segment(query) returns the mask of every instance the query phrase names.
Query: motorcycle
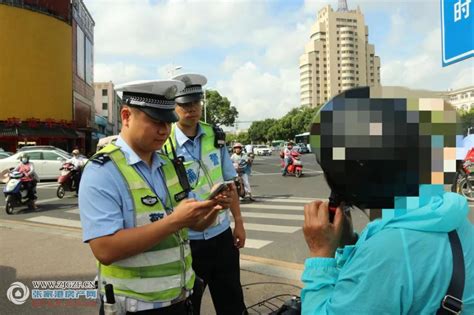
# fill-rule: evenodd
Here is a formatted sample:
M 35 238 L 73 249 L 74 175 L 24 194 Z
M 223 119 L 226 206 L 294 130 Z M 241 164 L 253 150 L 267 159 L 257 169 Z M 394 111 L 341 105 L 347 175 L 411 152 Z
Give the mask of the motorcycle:
M 244 198 L 246 194 L 245 187 L 243 182 L 242 175 L 244 172 L 244 170 L 247 165 L 247 161 L 243 160 L 242 160 L 238 163 L 233 163 L 235 169 L 237 173 L 237 177 L 234 180 L 237 190 L 239 197 Z
M 28 198 L 28 191 L 24 183 L 21 179 L 26 175 L 22 173 L 17 171 L 11 171 L 8 176 L 8 180 L 3 190 L 5 197 L 5 209 L 7 214 L 12 214 L 15 207 L 27 205 L 29 210 L 34 209 L 34 198 L 32 199 Z
M 297 177 L 298 178 L 303 175 L 303 165 L 301 159 L 301 155 L 299 152 L 293 151 L 290 154 L 291 161 L 288 167 L 285 175 L 293 175 Z M 281 162 L 282 171 L 284 170 L 285 166 L 285 162 L 284 157 Z
M 470 201 L 474 201 L 474 149 L 471 149 L 462 164 L 462 168 L 457 172 L 455 181 L 453 185 L 452 191 L 463 195 L 466 199 Z
M 62 199 L 65 195 L 65 192 L 68 191 L 72 192 L 73 191 L 77 191 L 77 185 L 80 183 L 76 183 L 75 176 L 77 171 L 72 163 L 68 162 L 65 162 L 60 169 L 61 173 L 57 181 L 59 185 L 56 193 L 58 198 Z

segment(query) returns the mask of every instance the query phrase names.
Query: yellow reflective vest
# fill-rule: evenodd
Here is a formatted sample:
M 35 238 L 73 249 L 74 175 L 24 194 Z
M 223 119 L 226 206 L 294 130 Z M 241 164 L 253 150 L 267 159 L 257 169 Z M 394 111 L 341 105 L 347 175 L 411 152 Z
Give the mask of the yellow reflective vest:
M 184 295 L 193 288 L 195 276 L 192 266 L 192 260 L 188 237 L 188 229 L 183 229 L 171 235 L 152 248 L 140 254 L 118 261 L 106 266 L 99 263 L 99 274 L 100 290 L 104 293 L 105 284 L 109 283 L 113 285 L 115 294 L 150 302 L 170 302 Z M 133 167 L 128 164 L 122 150 L 113 144 L 109 144 L 95 155 L 108 155 L 122 175 L 133 201 L 135 213 L 135 227 L 141 226 L 152 223 L 155 219 L 165 217 L 168 211 L 172 210 L 177 204 L 175 196 L 182 196 L 183 190 L 179 182 L 172 162 L 164 155 L 159 156 L 166 162 L 162 167 L 169 193 L 167 200 L 167 205 L 163 205 L 149 185 Z

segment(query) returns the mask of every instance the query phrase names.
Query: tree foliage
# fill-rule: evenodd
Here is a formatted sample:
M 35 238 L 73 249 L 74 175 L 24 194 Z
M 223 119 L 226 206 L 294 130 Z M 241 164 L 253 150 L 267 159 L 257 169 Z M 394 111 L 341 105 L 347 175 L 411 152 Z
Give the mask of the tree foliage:
M 221 96 L 218 91 L 212 90 L 206 90 L 206 114 L 207 122 L 214 125 L 223 126 L 233 126 L 235 121 L 239 114 L 237 110 L 226 97 Z M 204 121 L 204 115 L 203 118 Z
M 267 120 L 253 122 L 248 131 L 250 140 L 256 142 L 269 142 L 273 140 L 288 140 L 293 139 L 295 135 L 308 131 L 312 121 L 319 108 L 299 107 L 291 110 L 284 116 L 279 119 L 265 119 Z
M 472 109 L 468 111 L 464 111 L 460 112 L 460 116 L 462 127 L 462 129 L 463 135 L 467 135 L 468 131 L 468 128 L 473 127 L 474 127 L 474 109 Z M 474 130 L 471 130 L 471 133 L 474 133 Z

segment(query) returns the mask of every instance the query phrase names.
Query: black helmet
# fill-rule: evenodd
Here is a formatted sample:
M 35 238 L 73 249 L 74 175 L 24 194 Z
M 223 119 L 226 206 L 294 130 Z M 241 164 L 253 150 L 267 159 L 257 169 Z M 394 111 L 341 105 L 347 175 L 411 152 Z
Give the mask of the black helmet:
M 461 134 L 455 110 L 441 99 L 405 98 L 370 98 L 370 91 L 368 87 L 348 90 L 338 95 L 323 105 L 312 123 L 310 141 L 333 195 L 338 201 L 361 208 L 394 208 L 394 197 L 411 196 L 418 196 L 420 184 L 441 184 L 450 182 L 455 172 L 455 158 L 447 159 L 446 149 L 455 151 L 457 135 Z M 445 172 L 448 168 L 452 173 Z

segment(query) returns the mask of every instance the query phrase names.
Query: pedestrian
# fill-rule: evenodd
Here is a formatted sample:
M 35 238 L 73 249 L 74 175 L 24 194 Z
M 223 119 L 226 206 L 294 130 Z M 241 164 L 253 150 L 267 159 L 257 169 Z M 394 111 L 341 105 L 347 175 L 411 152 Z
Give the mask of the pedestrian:
M 162 81 L 155 80 L 131 82 L 117 87 L 117 91 L 123 91 L 121 114 L 122 128 L 116 142 L 108 145 L 94 155 L 84 169 L 79 195 L 79 204 L 84 242 L 88 243 L 98 262 L 98 277 L 99 291 L 103 299 L 105 284 L 112 284 L 120 314 L 189 314 L 192 308 L 189 298 L 195 279 L 188 239 L 187 227 L 201 231 L 214 221 L 220 210 L 230 204 L 230 199 L 223 193 L 212 200 L 200 201 L 189 199 L 172 161 L 164 155 L 155 152 L 162 147 L 169 135 L 172 123 L 178 120 L 173 99 L 175 91 L 185 86 L 179 81 L 172 80 Z M 104 313 L 102 304 L 100 314 Z
M 239 249 L 244 247 L 246 237 L 240 209 L 239 199 L 233 186 L 233 197 L 230 209 L 234 219 L 234 231 L 230 227 L 230 219 L 227 210 L 221 212 L 213 226 L 202 232 L 190 230 L 189 234 L 193 259 L 193 268 L 202 282 L 196 281 L 192 298 L 195 314 L 200 314 L 201 298 L 208 284 L 212 299 L 217 315 L 224 315 L 240 314 L 246 312 L 240 280 Z M 172 150 L 171 145 L 175 146 L 177 154 L 183 158 L 190 184 L 193 191 L 203 199 L 207 198 L 213 185 L 227 181 L 233 181 L 236 175 L 225 144 L 225 135 L 222 130 L 200 121 L 202 114 L 202 108 L 203 86 L 208 82 L 204 76 L 196 74 L 183 74 L 173 78 L 185 82 L 186 88 L 177 94 L 175 100 L 177 106 L 176 111 L 180 120 L 173 126 L 170 138 L 165 147 L 169 154 Z
M 330 203 L 319 200 L 305 206 L 304 235 L 312 256 L 306 260 L 302 280 L 305 285 L 302 294 L 302 314 L 460 314 L 474 314 L 474 228 L 468 219 L 469 207 L 464 197 L 444 189 L 455 169 L 455 159 L 457 126 L 455 109 L 441 99 L 417 99 L 413 98 L 371 99 L 369 87 L 344 91 L 321 108 L 311 127 L 311 144 L 331 191 Z M 363 209 L 382 209 L 382 218 L 369 223 L 359 236 L 353 233 L 349 209 L 353 206 Z

